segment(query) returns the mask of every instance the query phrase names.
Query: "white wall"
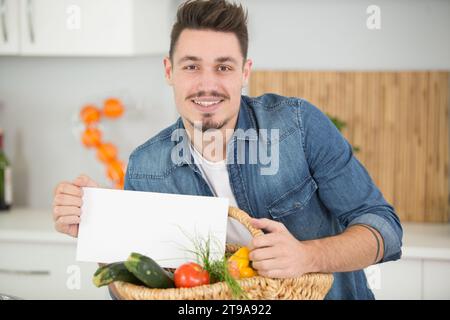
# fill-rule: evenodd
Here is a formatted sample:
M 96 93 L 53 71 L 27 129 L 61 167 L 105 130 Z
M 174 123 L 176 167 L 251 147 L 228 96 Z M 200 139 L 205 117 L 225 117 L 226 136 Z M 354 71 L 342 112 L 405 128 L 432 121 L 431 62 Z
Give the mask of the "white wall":
M 108 182 L 105 177 L 104 168 L 95 157 L 95 153 L 82 147 L 73 119 L 85 102 L 100 102 L 109 95 L 130 96 L 134 101 L 131 111 L 118 121 L 102 121 L 105 140 L 111 140 L 119 146 L 121 159 L 127 160 L 130 153 L 133 149 L 163 128 L 171 124 L 176 118 L 176 113 L 172 98 L 171 89 L 165 83 L 161 57 L 139 58 L 78 58 L 24 58 L 16 57 L 0 58 L 0 126 L 6 130 L 6 150 L 14 166 L 14 194 L 17 205 L 28 205 L 34 207 L 50 207 L 54 184 L 61 180 L 73 179 L 83 171 L 107 186 Z M 142 108 L 139 112 L 135 107 Z
M 414 69 L 450 69 L 450 1 L 442 0 L 423 1 L 419 0 L 373 0 L 369 1 L 357 0 L 334 1 L 330 0 L 310 0 L 306 1 L 286 0 L 275 1 L 271 0 L 247 0 L 242 2 L 249 8 L 250 35 L 251 41 L 249 53 L 254 60 L 256 68 L 272 69 L 353 70 L 387 69 L 391 70 Z M 377 5 L 381 11 L 381 30 L 369 30 L 366 25 L 367 15 L 366 10 L 369 5 Z
M 26 205 L 46 208 L 51 206 L 53 186 L 60 180 L 73 179 L 78 173 L 86 172 L 102 183 L 107 184 L 103 169 L 93 153 L 84 149 L 72 131 L 72 119 L 83 104 L 91 100 L 99 101 L 110 94 L 126 94 L 134 99 L 143 110 L 136 111 L 117 122 L 104 124 L 105 135 L 120 146 L 122 160 L 126 159 L 133 148 L 172 122 L 177 117 L 171 93 L 163 78 L 162 56 L 131 58 L 44 58 L 0 57 L 0 126 L 6 130 L 6 150 L 14 165 L 15 195 L 17 205 Z M 255 69 L 306 69 L 310 70 L 327 69 L 334 70 L 379 69 L 390 70 L 413 69 L 450 69 L 450 2 L 443 0 L 419 1 L 374 1 L 348 0 L 342 1 L 320 0 L 299 1 L 291 0 L 242 0 L 249 10 L 250 49 L 249 55 L 254 61 Z M 366 28 L 366 9 L 371 3 L 381 7 L 381 30 L 371 31 Z

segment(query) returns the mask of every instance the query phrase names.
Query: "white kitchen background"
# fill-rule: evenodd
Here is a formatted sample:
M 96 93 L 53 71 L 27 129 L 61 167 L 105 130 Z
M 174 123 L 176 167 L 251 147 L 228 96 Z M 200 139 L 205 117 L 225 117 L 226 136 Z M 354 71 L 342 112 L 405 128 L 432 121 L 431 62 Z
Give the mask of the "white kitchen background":
M 53 187 L 61 180 L 74 179 L 79 173 L 86 173 L 104 185 L 108 185 L 103 166 L 96 160 L 94 152 L 84 149 L 77 135 L 73 119 L 84 104 L 89 102 L 100 103 L 105 97 L 118 95 L 130 102 L 124 118 L 117 121 L 104 122 L 105 137 L 118 145 L 121 159 L 126 160 L 134 148 L 173 122 L 177 116 L 170 87 L 165 84 L 162 64 L 163 52 L 148 54 L 115 54 L 111 52 L 83 53 L 90 48 L 77 45 L 79 52 L 73 56 L 61 55 L 62 48 L 49 44 L 42 53 L 26 53 L 27 45 L 22 45 L 19 53 L 5 54 L 0 46 L 0 126 L 5 132 L 5 150 L 13 165 L 14 197 L 15 207 L 36 209 L 35 220 L 50 219 Z M 248 0 L 241 2 L 249 9 L 249 30 L 250 34 L 249 57 L 254 59 L 254 69 L 320 70 L 450 70 L 450 2 L 441 0 L 390 1 L 386 0 L 367 1 L 355 0 L 334 1 L 330 0 Z M 423 256 L 418 256 L 416 263 L 406 273 L 420 274 L 420 284 L 413 294 L 396 286 L 380 294 L 380 298 L 425 298 L 423 280 L 424 268 Z M 140 31 L 130 31 L 130 35 L 136 36 L 138 45 L 146 36 L 155 48 L 168 48 L 169 29 L 155 25 L 140 38 Z M 152 0 L 154 7 L 161 11 L 158 22 L 172 24 L 179 1 Z M 366 11 L 371 4 L 381 8 L 381 30 L 369 30 L 365 24 L 369 15 Z M 55 5 L 53 0 L 34 0 L 35 14 L 39 13 L 41 3 L 49 8 Z M 437 298 L 450 298 L 448 280 Z M 440 231 L 442 243 L 449 244 L 449 228 Z M 0 293 L 5 293 L 5 281 L 13 281 L 13 277 L 4 279 L 0 274 Z M 125 8 L 143 1 L 120 0 Z M 12 292 L 23 297 L 40 297 L 32 293 Z M 65 6 L 86 2 L 81 0 L 64 1 Z M 90 0 L 92 7 L 96 1 L 105 5 L 109 0 Z M 81 294 L 75 297 L 101 297 L 101 295 Z M 20 10 L 28 3 L 24 0 L 18 1 Z M 140 27 L 140 22 L 130 19 L 130 23 Z M 7 239 L 7 233 L 2 234 L 0 241 Z M 35 33 L 38 40 L 40 30 L 36 28 Z M 48 217 L 37 213 L 49 212 Z M 41 297 L 55 297 L 50 294 Z M 13 227 L 16 222 L 8 222 Z

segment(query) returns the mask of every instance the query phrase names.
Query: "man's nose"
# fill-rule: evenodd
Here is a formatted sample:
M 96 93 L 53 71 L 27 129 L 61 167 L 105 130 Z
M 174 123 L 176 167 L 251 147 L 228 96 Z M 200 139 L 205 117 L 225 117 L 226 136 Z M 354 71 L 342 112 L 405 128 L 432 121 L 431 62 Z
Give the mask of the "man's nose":
M 198 80 L 197 90 L 199 91 L 203 91 L 207 93 L 212 92 L 210 91 L 215 91 L 217 92 L 219 87 L 218 85 L 219 79 L 218 75 L 213 71 L 209 70 L 203 70 L 200 75 Z

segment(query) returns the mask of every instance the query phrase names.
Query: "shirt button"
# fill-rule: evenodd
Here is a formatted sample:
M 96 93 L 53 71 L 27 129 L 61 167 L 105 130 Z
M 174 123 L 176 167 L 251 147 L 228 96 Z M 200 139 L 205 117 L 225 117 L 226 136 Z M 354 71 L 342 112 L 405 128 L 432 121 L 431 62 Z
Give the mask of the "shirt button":
M 294 203 L 294 208 L 300 208 L 301 207 L 301 203 L 297 202 Z

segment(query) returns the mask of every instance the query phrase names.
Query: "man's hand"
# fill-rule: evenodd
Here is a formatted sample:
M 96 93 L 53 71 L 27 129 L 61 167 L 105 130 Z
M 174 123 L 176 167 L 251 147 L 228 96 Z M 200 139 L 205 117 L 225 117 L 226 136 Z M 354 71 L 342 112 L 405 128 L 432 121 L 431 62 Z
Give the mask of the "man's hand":
M 306 243 L 301 242 L 292 235 L 283 224 L 278 222 L 267 219 L 252 219 L 251 223 L 253 227 L 269 232 L 261 236 L 254 237 L 250 245 L 250 260 L 252 260 L 253 268 L 257 270 L 259 275 L 274 278 L 283 278 L 298 277 L 314 270 L 313 263 L 313 256 L 309 247 Z
M 86 175 L 81 175 L 72 182 L 62 182 L 57 185 L 54 192 L 53 211 L 53 217 L 55 224 L 55 229 L 60 232 L 67 234 L 73 237 L 77 237 L 78 233 L 78 229 L 80 221 L 82 201 L 83 192 L 82 191 L 82 187 L 98 187 L 97 183 Z
M 253 262 L 253 266 L 260 275 L 273 278 L 297 277 L 309 272 L 321 272 L 328 273 L 360 270 L 382 260 L 384 253 L 384 240 L 379 232 L 371 226 L 353 225 L 340 234 L 319 239 L 304 241 L 297 240 L 286 228 L 283 224 L 267 219 L 252 219 L 251 223 L 255 228 L 263 229 L 269 233 L 253 238 L 251 245 L 250 258 Z

